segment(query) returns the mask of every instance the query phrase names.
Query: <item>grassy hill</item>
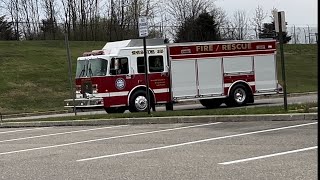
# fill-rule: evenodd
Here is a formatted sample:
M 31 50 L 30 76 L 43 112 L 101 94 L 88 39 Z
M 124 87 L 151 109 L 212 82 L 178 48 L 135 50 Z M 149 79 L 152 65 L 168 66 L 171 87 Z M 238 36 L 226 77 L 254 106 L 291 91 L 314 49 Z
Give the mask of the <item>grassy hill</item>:
M 289 44 L 284 46 L 284 50 L 286 74 L 287 88 L 288 92 L 291 93 L 296 92 L 300 92 L 317 91 L 318 83 L 317 77 L 318 75 L 318 67 L 317 62 L 318 64 L 317 56 L 318 54 L 317 45 L 313 44 L 312 45 L 306 44 L 301 44 L 297 45 L 293 44 Z M 280 58 L 280 52 L 279 50 L 277 55 L 278 71 L 278 79 L 281 84 L 282 82 L 282 78 Z
M 10 41 L 0 41 L 0 93 L 0 112 L 4 113 L 11 112 L 27 112 L 51 110 L 59 110 L 63 109 L 63 100 L 70 97 L 70 89 L 68 77 L 68 63 L 64 41 L 24 41 L 20 42 Z M 70 46 L 73 63 L 73 70 L 75 70 L 75 64 L 77 56 L 79 56 L 85 51 L 89 51 L 93 49 L 100 49 L 104 46 L 105 42 L 70 42 Z
M 70 97 L 70 93 L 68 75 L 68 65 L 64 41 L 23 41 L 19 42 L 13 41 L 0 41 L 0 113 L 14 113 L 55 110 L 63 110 L 63 100 Z M 285 45 L 285 51 L 288 92 L 294 92 L 317 91 L 317 45 Z M 75 71 L 76 58 L 86 51 L 90 51 L 94 49 L 100 49 L 104 46 L 105 42 L 70 42 L 70 46 L 73 63 L 73 75 Z M 279 80 L 281 80 L 281 73 L 279 70 Z

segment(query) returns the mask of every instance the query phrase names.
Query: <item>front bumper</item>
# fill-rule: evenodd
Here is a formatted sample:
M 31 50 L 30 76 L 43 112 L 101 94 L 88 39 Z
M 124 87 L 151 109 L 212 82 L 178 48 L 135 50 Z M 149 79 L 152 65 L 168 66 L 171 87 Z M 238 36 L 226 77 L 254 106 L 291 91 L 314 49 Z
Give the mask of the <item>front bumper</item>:
M 77 108 L 95 108 L 104 107 L 103 99 L 101 98 L 78 98 L 74 100 L 72 99 L 68 99 L 64 100 L 64 107 L 69 108 L 73 108 L 75 106 Z

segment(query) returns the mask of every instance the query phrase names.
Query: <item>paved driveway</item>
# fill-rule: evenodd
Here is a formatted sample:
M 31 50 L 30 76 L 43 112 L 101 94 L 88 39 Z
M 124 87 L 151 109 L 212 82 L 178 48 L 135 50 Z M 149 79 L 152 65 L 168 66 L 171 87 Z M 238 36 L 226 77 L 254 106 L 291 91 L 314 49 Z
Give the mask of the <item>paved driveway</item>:
M 140 180 L 145 179 L 160 180 L 171 179 L 192 180 L 205 179 L 209 180 L 218 179 L 289 179 L 307 179 L 317 179 L 317 136 L 318 126 L 317 121 L 267 121 L 265 122 L 229 122 L 205 124 L 161 124 L 85 127 L 60 127 L 4 129 L 0 127 L 0 179 L 10 180 L 27 179 L 50 179 L 54 180 L 61 179 L 133 179 Z

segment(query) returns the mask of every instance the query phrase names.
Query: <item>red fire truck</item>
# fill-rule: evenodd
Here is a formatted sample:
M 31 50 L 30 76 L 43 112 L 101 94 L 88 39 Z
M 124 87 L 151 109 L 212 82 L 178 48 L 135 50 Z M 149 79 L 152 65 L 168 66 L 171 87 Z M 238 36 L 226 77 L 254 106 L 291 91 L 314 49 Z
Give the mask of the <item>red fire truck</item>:
M 223 102 L 228 106 L 240 106 L 254 102 L 254 96 L 280 93 L 281 87 L 277 82 L 276 51 L 276 40 L 230 41 L 195 42 L 165 44 L 162 39 L 147 39 L 147 51 L 150 103 L 153 106 L 157 104 L 165 104 L 167 110 L 173 110 L 173 104 L 178 102 L 199 100 L 202 105 L 208 108 L 219 107 Z M 72 99 L 65 100 L 65 107 L 88 108 L 104 108 L 107 113 L 122 113 L 127 109 L 131 112 L 147 111 L 148 104 L 146 96 L 146 89 L 143 45 L 141 39 L 127 40 L 107 43 L 102 49 L 84 53 L 82 57 L 77 58 L 76 85 L 76 96 L 74 105 Z

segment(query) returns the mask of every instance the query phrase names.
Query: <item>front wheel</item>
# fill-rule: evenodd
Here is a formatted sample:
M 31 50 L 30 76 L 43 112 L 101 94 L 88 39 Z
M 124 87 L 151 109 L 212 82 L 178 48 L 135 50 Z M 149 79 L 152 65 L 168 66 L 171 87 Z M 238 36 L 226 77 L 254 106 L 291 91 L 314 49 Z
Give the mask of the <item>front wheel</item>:
M 230 107 L 234 107 L 241 106 L 245 105 L 248 101 L 249 97 L 248 96 L 248 92 L 244 85 L 238 84 L 231 88 L 230 94 L 227 100 L 226 101 L 226 105 Z
M 140 91 L 136 91 L 130 98 L 129 105 L 129 111 L 132 112 L 146 112 L 148 109 L 148 102 L 145 91 L 138 90 Z

